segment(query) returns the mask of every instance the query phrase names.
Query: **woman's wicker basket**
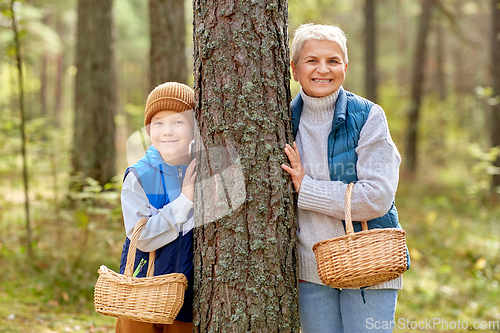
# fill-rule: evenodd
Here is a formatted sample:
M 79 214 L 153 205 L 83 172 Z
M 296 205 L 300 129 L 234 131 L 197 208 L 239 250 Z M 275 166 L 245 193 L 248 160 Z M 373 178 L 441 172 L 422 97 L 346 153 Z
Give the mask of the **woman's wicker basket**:
M 362 231 L 354 233 L 351 216 L 351 197 L 353 182 L 347 186 L 345 198 L 345 215 L 346 235 L 318 242 L 313 247 L 316 258 L 318 273 L 322 283 L 334 288 L 362 288 L 391 280 L 399 276 L 407 270 L 407 258 L 405 240 L 405 230 L 393 228 L 374 229 L 368 230 L 367 222 L 362 222 Z
M 157 276 L 153 276 L 154 268 L 155 252 L 150 252 L 147 276 L 143 278 L 132 277 L 132 273 L 139 236 L 148 219 L 144 218 L 139 221 L 134 229 L 129 248 L 126 266 L 124 275 L 115 272 L 102 265 L 98 271 L 99 277 L 95 286 L 94 303 L 96 311 L 102 314 L 117 317 L 123 317 L 137 321 L 162 324 L 172 324 L 181 308 L 184 300 L 184 295 L 188 282 L 184 274 L 176 273 Z

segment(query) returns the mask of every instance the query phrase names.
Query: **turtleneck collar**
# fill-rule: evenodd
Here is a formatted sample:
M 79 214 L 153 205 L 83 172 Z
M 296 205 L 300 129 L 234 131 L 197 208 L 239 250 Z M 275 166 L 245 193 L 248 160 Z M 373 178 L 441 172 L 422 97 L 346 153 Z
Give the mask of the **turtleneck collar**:
M 308 96 L 301 88 L 300 92 L 303 102 L 303 107 L 302 118 L 308 122 L 312 124 L 320 124 L 332 119 L 334 114 L 336 101 L 342 87 L 341 87 L 332 94 L 324 97 L 317 98 Z

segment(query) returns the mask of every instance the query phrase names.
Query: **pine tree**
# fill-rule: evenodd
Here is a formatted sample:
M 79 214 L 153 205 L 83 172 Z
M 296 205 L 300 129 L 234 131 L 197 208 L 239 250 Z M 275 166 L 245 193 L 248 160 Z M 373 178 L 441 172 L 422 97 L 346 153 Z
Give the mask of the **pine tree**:
M 113 53 L 112 20 L 112 0 L 78 0 L 78 17 L 76 55 L 76 66 L 78 71 L 76 76 L 75 93 L 74 142 L 72 163 L 74 172 L 97 180 L 102 184 L 107 183 L 116 173 L 115 125 L 114 119 L 116 104 L 116 85 Z
M 283 145 L 291 140 L 288 37 L 287 30 L 287 2 L 280 0 L 244 0 L 236 2 L 194 0 L 194 83 L 197 121 L 205 154 L 198 154 L 197 192 L 195 199 L 195 219 L 202 224 L 195 232 L 195 332 L 299 332 L 296 252 L 296 223 L 290 187 L 280 165 L 286 162 Z

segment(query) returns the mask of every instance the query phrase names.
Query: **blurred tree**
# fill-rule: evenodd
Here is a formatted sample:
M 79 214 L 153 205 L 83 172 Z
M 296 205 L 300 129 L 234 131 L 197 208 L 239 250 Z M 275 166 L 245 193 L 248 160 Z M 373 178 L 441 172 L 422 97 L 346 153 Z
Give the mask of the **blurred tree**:
M 493 95 L 494 99 L 492 105 L 491 137 L 491 143 L 493 147 L 500 146 L 500 65 L 500 0 L 491 0 L 492 24 L 491 46 L 492 54 L 492 63 L 491 63 L 493 82 Z M 493 174 L 492 181 L 492 193 L 498 198 L 498 191 L 500 188 L 500 174 Z M 494 166 L 500 170 L 500 155 L 494 162 Z
M 54 92 L 55 98 L 54 107 L 54 111 L 55 125 L 59 127 L 62 125 L 63 96 L 64 78 L 65 69 L 66 65 L 65 56 L 65 43 L 60 43 L 62 44 L 61 51 L 57 54 L 56 59 L 55 83 Z M 62 20 L 61 15 L 57 18 L 56 29 L 57 33 L 63 42 L 65 38 L 65 26 Z
M 197 154 L 198 166 L 197 191 L 195 202 L 195 220 L 202 224 L 195 230 L 195 318 L 195 332 L 299 332 L 295 221 L 291 192 L 280 166 L 285 161 L 284 142 L 291 142 L 291 130 L 289 109 L 290 97 L 289 83 L 290 79 L 287 25 L 287 2 L 283 0 L 271 0 L 213 1 L 195 0 L 193 4 L 194 14 L 194 83 L 197 121 L 206 155 Z
M 117 148 L 119 171 L 126 167 L 120 158 L 125 152 L 124 139 L 143 126 L 144 118 L 144 103 L 150 91 L 151 82 L 150 77 L 150 26 L 149 1 L 139 0 L 122 0 L 114 3 L 114 25 L 116 30 L 115 49 L 117 72 L 117 89 L 118 93 L 117 108 Z
M 435 75 L 435 80 L 439 97 L 440 100 L 444 101 L 447 95 L 446 92 L 446 86 L 445 63 L 444 59 L 445 47 L 444 33 L 443 24 L 441 20 L 437 20 L 435 27 L 436 38 L 435 45 L 436 68 Z
M 370 100 L 376 103 L 377 101 L 377 66 L 376 64 L 377 60 L 376 47 L 377 43 L 376 38 L 376 0 L 365 0 L 365 6 L 364 10 L 365 16 L 365 31 L 364 35 L 365 39 L 365 77 L 366 97 Z
M 78 9 L 77 39 L 76 48 L 76 62 L 77 71 L 75 89 L 74 144 L 72 160 L 73 171 L 86 177 L 90 177 L 105 185 L 116 174 L 115 131 L 115 124 L 114 120 L 116 100 L 115 89 L 116 85 L 113 53 L 112 20 L 112 10 L 113 0 L 78 0 Z
M 187 83 L 187 71 L 185 51 L 185 36 L 184 1 L 174 0 L 149 0 L 150 18 L 150 34 L 151 38 L 150 57 L 150 70 L 151 90 L 159 84 L 169 81 Z
M 422 9 L 414 52 L 414 57 L 412 63 L 412 77 L 411 100 L 408 118 L 408 126 L 405 151 L 406 170 L 411 178 L 416 170 L 417 162 L 418 125 L 420 112 L 420 106 L 422 98 L 422 88 L 424 80 L 424 67 L 426 63 L 427 49 L 427 37 L 430 26 L 432 12 L 435 0 L 422 0 Z
M 27 155 L 26 149 L 27 143 L 27 137 L 25 128 L 26 118 L 24 104 L 23 63 L 23 59 L 21 51 L 20 37 L 20 33 L 18 29 L 18 22 L 19 18 L 16 16 L 15 1 L 11 0 L 10 12 L 11 16 L 11 23 L 14 34 L 15 54 L 16 62 L 18 73 L 18 85 L 19 107 L 21 118 L 20 131 L 21 129 L 21 139 L 22 143 L 21 148 L 21 152 L 23 163 L 23 180 L 25 200 L 26 233 L 26 242 L 28 258 L 33 258 L 32 241 L 32 232 L 30 216 L 29 184 L 28 172 Z
M 48 116 L 47 95 L 48 78 L 49 54 L 45 48 L 41 51 L 40 68 L 40 88 L 39 92 L 40 98 L 40 110 L 42 116 Z M 42 20 L 42 24 L 49 26 L 51 22 L 53 15 L 51 6 L 47 6 L 43 14 Z
M 52 116 L 54 125 L 58 127 L 62 126 L 65 115 L 64 111 L 67 100 L 67 92 L 72 91 L 73 86 L 68 86 L 65 82 L 67 75 L 68 66 L 73 64 L 72 58 L 74 46 L 72 42 L 75 34 L 74 24 L 72 16 L 68 15 L 76 8 L 77 2 L 73 1 L 66 1 L 56 4 L 52 3 L 54 13 L 52 22 L 53 28 L 60 41 L 60 47 L 52 57 L 53 93 L 54 95 Z

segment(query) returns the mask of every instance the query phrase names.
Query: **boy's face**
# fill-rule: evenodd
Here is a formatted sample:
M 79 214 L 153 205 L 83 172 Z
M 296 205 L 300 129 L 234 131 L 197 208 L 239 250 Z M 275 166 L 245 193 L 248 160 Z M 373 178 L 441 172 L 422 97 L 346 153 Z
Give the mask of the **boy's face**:
M 150 135 L 153 146 L 159 151 L 164 161 L 170 164 L 176 165 L 181 164 L 188 164 L 191 159 L 189 152 L 190 143 L 193 139 L 193 129 L 187 118 L 181 113 L 174 111 L 162 111 L 155 114 L 151 120 L 150 129 Z

